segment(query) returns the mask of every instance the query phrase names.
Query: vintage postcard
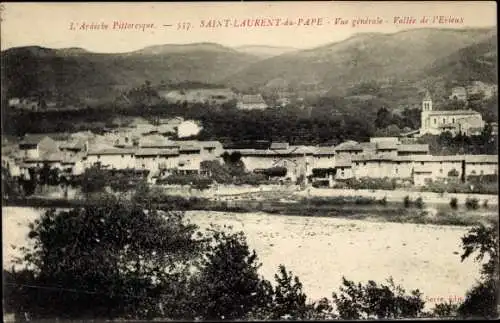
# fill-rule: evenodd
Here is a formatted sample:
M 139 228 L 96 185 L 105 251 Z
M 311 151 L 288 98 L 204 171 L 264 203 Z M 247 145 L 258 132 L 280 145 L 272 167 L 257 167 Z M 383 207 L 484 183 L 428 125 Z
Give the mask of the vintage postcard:
M 498 318 L 498 62 L 496 2 L 489 1 L 414 1 L 244 2 L 1 3 L 1 76 L 3 291 L 4 321 L 40 321 L 219 320 L 316 320 Z

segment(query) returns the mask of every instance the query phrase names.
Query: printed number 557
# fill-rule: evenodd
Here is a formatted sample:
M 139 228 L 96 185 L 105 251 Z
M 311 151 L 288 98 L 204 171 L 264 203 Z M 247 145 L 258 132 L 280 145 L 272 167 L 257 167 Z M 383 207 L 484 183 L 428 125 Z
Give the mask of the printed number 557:
M 187 22 L 179 22 L 177 25 L 177 30 L 187 30 L 191 29 L 191 23 Z

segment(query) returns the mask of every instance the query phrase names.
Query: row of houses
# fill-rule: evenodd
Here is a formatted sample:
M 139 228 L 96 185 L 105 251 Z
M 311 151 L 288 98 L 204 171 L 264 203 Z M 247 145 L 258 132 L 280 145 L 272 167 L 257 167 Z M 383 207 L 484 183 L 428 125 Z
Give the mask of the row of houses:
M 419 186 L 426 181 L 453 176 L 458 177 L 473 175 L 489 175 L 498 173 L 498 155 L 468 155 L 434 156 L 429 154 L 429 147 L 425 144 L 405 144 L 397 138 L 371 138 L 369 142 L 347 141 L 336 146 L 319 147 L 315 146 L 296 146 L 285 143 L 273 143 L 266 149 L 225 149 L 219 141 L 173 140 L 159 136 L 149 136 L 141 138 L 138 143 L 125 142 L 113 143 L 105 140 L 105 136 L 74 136 L 65 140 L 55 140 L 49 135 L 44 136 L 28 135 L 19 144 L 19 150 L 15 158 L 11 159 L 10 163 L 18 167 L 17 173 L 26 173 L 29 168 L 47 165 L 69 175 L 78 175 L 96 164 L 108 169 L 125 169 L 148 170 L 152 176 L 162 176 L 173 172 L 181 174 L 201 173 L 201 162 L 210 160 L 222 162 L 222 153 L 239 153 L 247 171 L 254 172 L 273 167 L 283 167 L 287 169 L 286 177 L 293 181 L 315 175 L 318 170 L 332 178 L 339 180 L 353 178 L 388 178 L 411 179 Z

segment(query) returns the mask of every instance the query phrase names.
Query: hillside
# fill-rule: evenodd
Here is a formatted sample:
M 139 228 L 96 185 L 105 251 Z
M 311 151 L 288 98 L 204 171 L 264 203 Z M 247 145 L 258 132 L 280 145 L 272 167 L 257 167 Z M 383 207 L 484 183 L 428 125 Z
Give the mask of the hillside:
M 10 49 L 2 52 L 2 91 L 7 97 L 26 96 L 43 92 L 48 96 L 90 99 L 114 99 L 118 93 L 143 84 L 148 79 L 152 84 L 167 83 L 219 84 L 244 91 L 258 89 L 265 94 L 280 89 L 294 92 L 299 96 L 315 95 L 346 96 L 358 101 L 374 95 L 382 99 L 381 103 L 395 109 L 404 106 L 411 106 L 419 103 L 424 88 L 430 88 L 436 101 L 446 97 L 451 86 L 465 82 L 470 79 L 479 80 L 489 83 L 496 83 L 497 53 L 496 28 L 483 29 L 417 29 L 390 34 L 372 33 L 357 34 L 343 41 L 305 50 L 292 51 L 292 48 L 267 46 L 243 46 L 232 48 L 212 43 L 200 43 L 181 45 L 165 45 L 151 46 L 134 52 L 114 54 L 91 53 L 81 48 L 51 49 L 34 46 Z
M 491 37 L 461 49 L 446 57 L 436 60 L 426 71 L 427 74 L 447 80 L 452 79 L 459 85 L 463 85 L 472 80 L 480 80 L 487 83 L 497 83 L 497 35 Z
M 298 49 L 291 47 L 269 46 L 247 45 L 241 46 L 234 48 L 241 52 L 261 57 L 262 58 L 268 58 L 284 54 L 286 53 L 298 51 Z
M 440 66 L 453 65 L 452 60 L 460 58 L 459 50 L 487 41 L 497 34 L 495 29 L 467 29 L 463 30 L 443 29 L 416 29 L 392 34 L 369 33 L 355 35 L 347 40 L 303 51 L 288 53 L 257 62 L 229 77 L 226 82 L 241 89 L 252 87 L 266 88 L 272 84 L 279 84 L 295 89 L 307 88 L 326 91 L 333 91 L 337 94 L 345 94 L 346 90 L 355 85 L 364 82 L 376 81 L 380 84 L 386 84 L 396 81 L 400 82 L 415 81 L 425 77 L 425 72 L 434 64 L 433 72 L 439 72 Z
M 51 49 L 39 47 L 26 47 L 9 49 L 1 53 L 2 61 L 2 82 L 6 88 L 9 97 L 24 96 L 40 93 L 48 92 L 50 97 L 59 95 L 98 98 L 112 98 L 122 89 L 137 86 L 148 80 L 153 83 L 190 81 L 206 83 L 213 83 L 260 59 L 253 55 L 243 54 L 235 50 L 216 44 L 201 43 L 203 44 L 153 46 L 138 51 L 121 54 L 101 54 L 88 52 L 80 48 L 58 49 Z

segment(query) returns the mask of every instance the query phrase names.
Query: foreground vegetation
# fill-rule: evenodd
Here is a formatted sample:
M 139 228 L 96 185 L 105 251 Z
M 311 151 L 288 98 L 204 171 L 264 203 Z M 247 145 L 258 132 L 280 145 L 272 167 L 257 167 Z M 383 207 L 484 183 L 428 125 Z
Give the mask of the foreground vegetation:
M 152 202 L 154 195 L 144 189 L 126 201 L 110 196 L 99 196 L 100 200 L 88 200 L 86 204 L 64 211 L 48 210 L 41 218 L 30 225 L 29 236 L 33 249 L 23 249 L 23 255 L 19 261 L 25 264 L 24 270 L 4 272 L 6 291 L 4 298 L 6 311 L 34 319 L 45 318 L 85 319 L 140 318 L 235 320 L 240 319 L 377 319 L 431 317 L 496 318 L 498 275 L 498 223 L 475 226 L 462 240 L 463 250 L 462 261 L 475 254 L 477 261 L 485 261 L 480 282 L 470 290 L 463 304 L 438 304 L 432 311 L 424 311 L 423 295 L 417 290 L 407 292 L 390 279 L 385 283 L 369 282 L 362 284 L 344 278 L 340 292 L 312 304 L 303 291 L 300 279 L 281 265 L 272 283 L 258 274 L 259 263 L 257 254 L 250 249 L 242 232 L 231 233 L 228 228 L 212 227 L 205 232 L 199 232 L 196 226 L 186 222 L 182 212 L 160 211 Z

